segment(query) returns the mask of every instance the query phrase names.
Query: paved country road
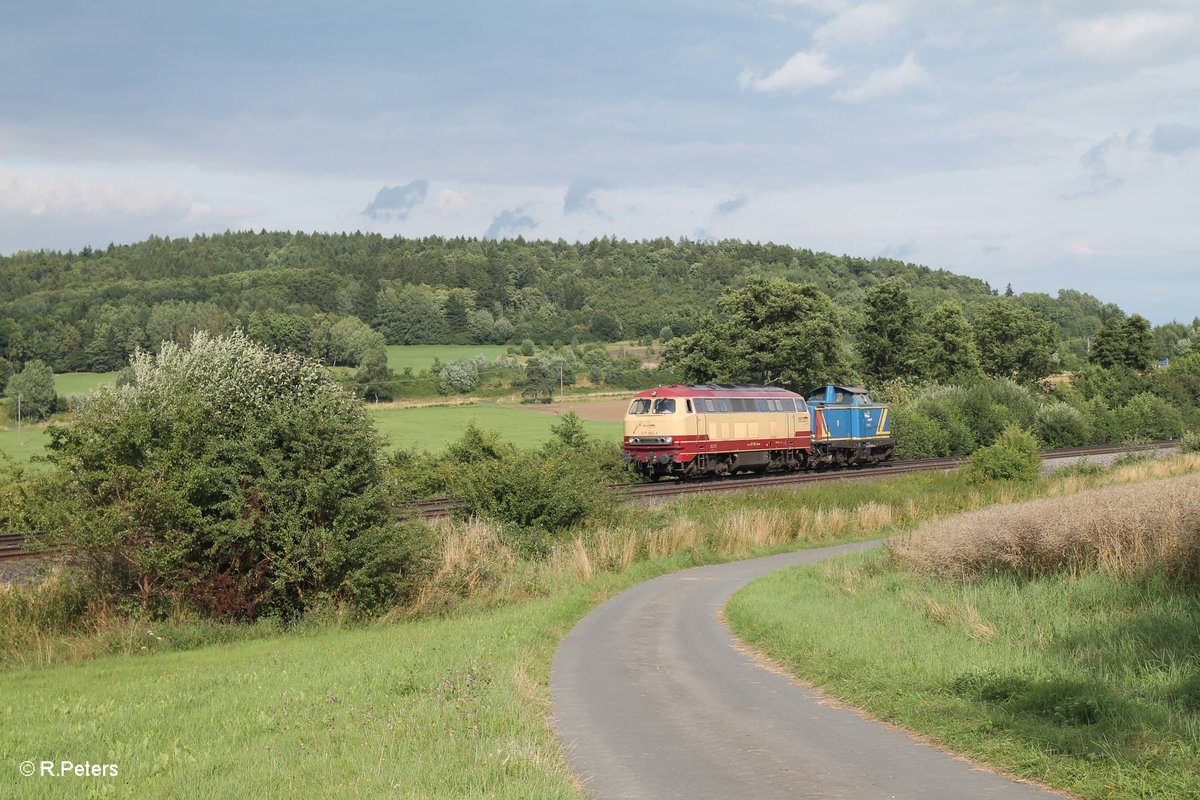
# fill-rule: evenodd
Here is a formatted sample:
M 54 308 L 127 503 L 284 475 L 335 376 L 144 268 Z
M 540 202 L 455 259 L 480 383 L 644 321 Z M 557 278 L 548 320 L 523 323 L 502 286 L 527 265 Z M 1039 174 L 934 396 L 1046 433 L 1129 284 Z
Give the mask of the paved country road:
M 563 641 L 552 667 L 553 722 L 572 769 L 591 798 L 732 798 L 738 800 L 764 798 L 905 798 L 966 800 L 972 798 L 1045 798 L 1058 796 L 987 772 L 847 710 L 821 704 L 820 697 L 782 676 L 764 669 L 742 652 L 717 614 L 737 589 L 767 572 L 872 547 L 862 543 L 698 568 L 657 578 L 623 592 L 585 617 Z

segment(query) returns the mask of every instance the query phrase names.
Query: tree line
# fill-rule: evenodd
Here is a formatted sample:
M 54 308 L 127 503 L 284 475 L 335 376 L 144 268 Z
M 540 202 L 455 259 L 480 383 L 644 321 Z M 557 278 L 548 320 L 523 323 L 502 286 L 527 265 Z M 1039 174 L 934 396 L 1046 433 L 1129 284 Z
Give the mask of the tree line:
M 8 373 L 38 359 L 57 372 L 119 370 L 137 348 L 156 351 L 161 341 L 185 342 L 195 329 L 221 334 L 239 328 L 272 350 L 300 352 L 329 364 L 360 365 L 368 351 L 384 344 L 619 341 L 698 333 L 718 297 L 757 276 L 813 286 L 835 305 L 839 324 L 854 340 L 868 315 L 867 294 L 887 280 L 901 281 L 914 307 L 929 312 L 947 301 L 958 303 L 966 320 L 973 323 L 999 293 L 980 280 L 891 259 L 862 259 L 773 244 L 659 239 L 631 242 L 606 237 L 587 242 L 382 237 L 375 234 L 312 234 L 262 231 L 163 239 L 77 252 L 22 252 L 0 259 L 0 369 Z M 1050 324 L 1059 365 L 1069 369 L 1087 362 L 1089 343 L 1109 321 L 1125 318 L 1122 310 L 1079 291 L 1063 289 L 1057 296 L 1019 293 L 1009 300 Z M 1189 328 L 1155 331 L 1156 355 L 1191 337 Z

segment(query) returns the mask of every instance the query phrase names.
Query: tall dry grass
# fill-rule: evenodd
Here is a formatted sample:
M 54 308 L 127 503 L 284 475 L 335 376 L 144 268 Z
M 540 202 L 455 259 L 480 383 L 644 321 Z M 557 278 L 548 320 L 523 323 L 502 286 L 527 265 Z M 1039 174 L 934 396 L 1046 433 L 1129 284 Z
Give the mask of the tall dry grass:
M 501 527 L 479 519 L 441 523 L 438 556 L 408 613 L 430 612 L 460 599 L 496 601 L 544 594 L 566 579 L 588 582 L 602 573 L 620 573 L 640 561 L 665 558 L 684 553 L 702 551 L 720 556 L 738 556 L 798 542 L 823 542 L 851 535 L 878 532 L 918 515 L 921 511 L 911 499 L 892 505 L 871 501 L 849 508 L 828 507 L 785 509 L 771 507 L 724 509 L 702 519 L 682 515 L 669 518 L 654 527 L 636 527 L 630 523 L 586 531 L 555 545 L 546 557 L 539 559 L 521 558 L 506 542 Z
M 1136 465 L 1114 476 L 1119 480 L 1138 480 L 1139 475 L 1144 482 L 1082 490 L 1075 494 L 1029 501 L 1014 505 L 993 507 L 927 523 L 890 545 L 891 556 L 902 566 L 917 573 L 967 579 L 993 574 L 1010 574 L 1027 577 L 1056 573 L 1099 571 L 1121 578 L 1161 575 L 1172 581 L 1200 583 L 1200 474 L 1145 480 L 1156 472 L 1155 464 Z

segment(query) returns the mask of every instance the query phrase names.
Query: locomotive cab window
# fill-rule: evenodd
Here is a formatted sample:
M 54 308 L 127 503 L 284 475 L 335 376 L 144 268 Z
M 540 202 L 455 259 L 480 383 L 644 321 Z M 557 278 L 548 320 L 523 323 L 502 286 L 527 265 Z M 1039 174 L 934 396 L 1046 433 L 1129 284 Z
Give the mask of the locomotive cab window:
M 650 413 L 651 407 L 651 401 L 648 399 L 640 398 L 634 400 L 628 413 L 637 415 Z
M 676 410 L 676 401 L 672 398 L 659 398 L 654 405 L 654 414 L 673 414 Z

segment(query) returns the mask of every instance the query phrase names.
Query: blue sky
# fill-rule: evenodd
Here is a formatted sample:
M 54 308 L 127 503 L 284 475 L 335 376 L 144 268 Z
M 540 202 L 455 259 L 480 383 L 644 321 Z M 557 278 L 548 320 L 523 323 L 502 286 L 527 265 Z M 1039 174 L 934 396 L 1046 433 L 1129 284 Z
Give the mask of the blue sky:
M 78 247 L 230 229 L 372 230 L 387 234 L 589 239 L 595 236 L 742 238 L 864 256 L 887 255 L 976 276 L 1023 291 L 1085 290 L 1159 322 L 1200 315 L 1200 12 L 1193 2 L 1025 2 L 778 0 L 670 2 L 348 3 L 32 3 L 6 10 L 0 37 L 0 250 Z

